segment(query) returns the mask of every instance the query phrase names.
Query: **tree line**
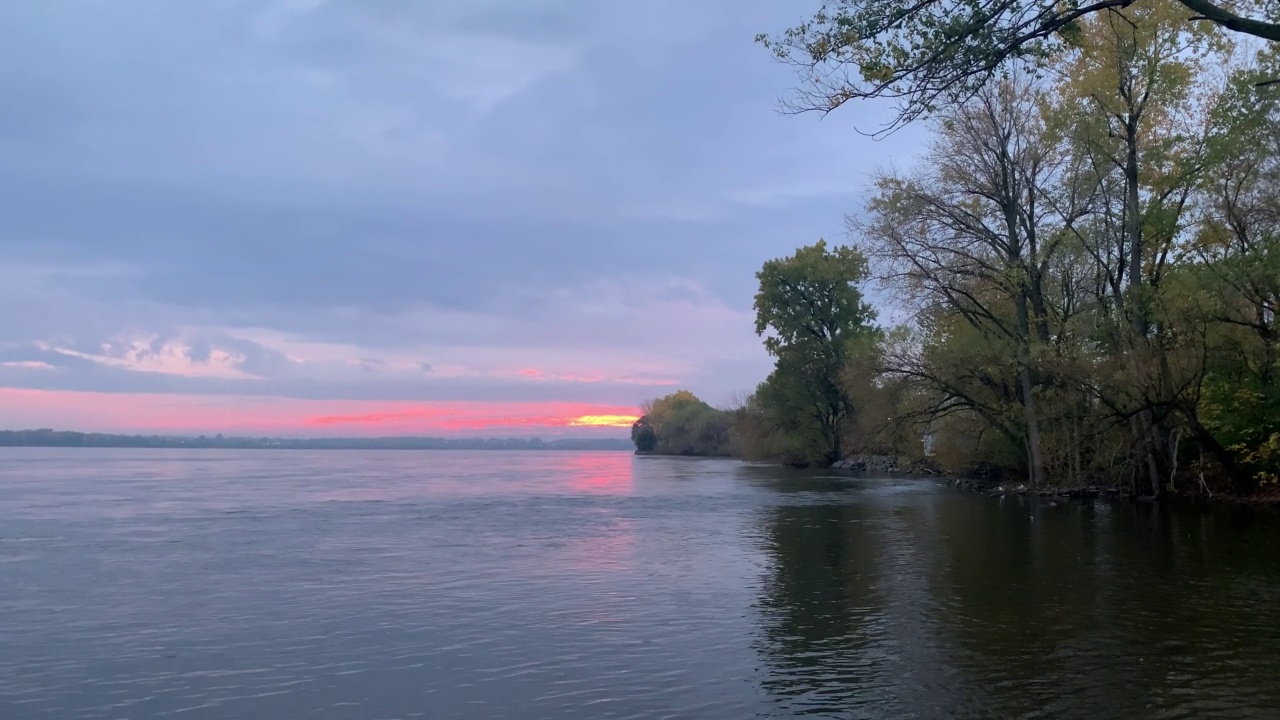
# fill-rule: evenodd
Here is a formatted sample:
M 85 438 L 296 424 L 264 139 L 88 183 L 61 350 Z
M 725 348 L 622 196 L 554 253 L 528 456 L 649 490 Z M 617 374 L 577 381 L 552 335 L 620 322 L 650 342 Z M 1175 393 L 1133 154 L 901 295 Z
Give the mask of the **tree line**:
M 675 455 L 738 456 L 798 465 L 829 464 L 862 447 L 857 421 L 873 404 L 870 393 L 859 395 L 858 375 L 884 335 L 872 322 L 876 312 L 864 299 L 859 284 L 868 277 L 868 261 L 855 247 L 830 247 L 822 240 L 797 250 L 793 256 L 767 261 L 757 275 L 759 290 L 755 299 L 756 331 L 775 360 L 775 369 L 745 400 L 729 408 L 714 408 L 685 390 L 645 403 L 631 433 L 638 452 Z
M 733 434 L 744 453 L 797 462 L 821 462 L 853 452 L 883 452 L 927 461 L 951 473 L 986 471 L 1023 479 L 1032 486 L 1113 486 L 1144 496 L 1274 491 L 1280 483 L 1280 95 L 1278 45 L 1238 42 L 1216 22 L 1188 22 L 1185 2 L 1138 0 L 1083 12 L 1020 55 L 988 44 L 991 73 L 967 55 L 978 30 L 940 25 L 939 35 L 888 32 L 867 13 L 898 5 L 884 0 L 849 1 L 770 42 L 783 55 L 814 70 L 849 65 L 853 73 L 823 73 L 827 85 L 806 85 L 811 100 L 826 92 L 826 110 L 854 97 L 897 97 L 904 122 L 927 116 L 932 138 L 913 168 L 878 173 L 864 202 L 848 219 L 850 246 L 830 249 L 821 242 L 762 269 L 757 324 L 778 364 L 743 407 L 733 410 Z M 906 323 L 877 329 L 856 287 L 864 281 L 878 282 Z M 949 72 L 967 78 L 947 92 L 922 95 L 917 90 Z M 928 59 L 929 47 L 952 49 Z

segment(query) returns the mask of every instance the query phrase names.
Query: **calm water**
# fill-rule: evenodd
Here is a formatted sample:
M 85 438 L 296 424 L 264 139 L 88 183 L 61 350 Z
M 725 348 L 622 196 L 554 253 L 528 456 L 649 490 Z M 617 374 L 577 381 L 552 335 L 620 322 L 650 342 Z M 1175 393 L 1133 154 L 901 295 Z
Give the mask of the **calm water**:
M 109 718 L 740 718 L 761 717 L 920 718 L 1278 717 L 1280 709 L 1280 516 L 1255 513 L 1192 513 L 1122 505 L 1036 504 L 990 500 L 924 481 L 838 478 L 727 461 L 639 458 L 619 453 L 305 452 L 0 450 L 0 719 Z

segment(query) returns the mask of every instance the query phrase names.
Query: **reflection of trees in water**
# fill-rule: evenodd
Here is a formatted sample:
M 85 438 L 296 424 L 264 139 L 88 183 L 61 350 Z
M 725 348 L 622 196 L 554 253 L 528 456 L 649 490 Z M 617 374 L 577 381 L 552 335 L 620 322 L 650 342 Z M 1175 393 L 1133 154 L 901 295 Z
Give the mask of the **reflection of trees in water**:
M 1052 717 L 1147 716 L 1153 713 L 1189 713 L 1193 717 L 1240 716 L 1240 701 L 1257 706 L 1257 692 L 1276 693 L 1280 639 L 1272 630 L 1269 650 L 1231 625 L 1262 612 L 1276 629 L 1280 586 L 1272 584 L 1269 603 L 1234 590 L 1251 572 L 1238 563 L 1241 548 L 1260 549 L 1248 528 L 1233 524 L 1214 537 L 1215 514 L 1149 506 L 1027 503 L 1012 499 L 979 505 L 973 512 L 946 514 L 942 532 L 965 541 L 942 543 L 930 571 L 954 598 L 944 629 L 970 666 L 981 672 L 990 694 L 989 707 L 1003 711 L 1042 712 Z M 1222 659 L 1255 654 L 1270 660 L 1233 671 Z M 1241 673 L 1254 679 L 1245 690 L 1234 676 Z M 1272 563 L 1271 580 L 1280 579 Z M 1235 697 L 1222 706 L 1223 694 Z
M 876 494 L 852 491 L 838 495 L 791 494 L 794 503 L 769 509 L 761 530 L 771 566 L 759 605 L 763 630 L 757 648 L 764 662 L 762 686 L 779 704 L 781 714 L 818 713 L 841 717 L 1079 717 L 1172 715 L 1238 717 L 1280 703 L 1280 575 L 1274 551 L 1280 544 L 1280 517 L 1257 523 L 1226 514 L 1121 505 L 1048 504 L 941 493 Z
M 965 497 L 938 515 L 938 539 L 931 544 L 926 569 L 941 594 L 939 629 L 956 662 L 971 675 L 980 691 L 980 703 L 988 712 L 1023 714 L 1043 711 L 1060 718 L 1074 709 L 1106 707 L 1110 702 L 1102 697 L 1108 687 L 1090 687 L 1088 701 L 1082 704 L 1078 694 L 1096 668 L 1074 662 L 1079 651 L 1071 645 L 1082 637 L 1080 623 L 1085 617 L 1107 617 L 1096 609 L 1104 599 L 1095 591 L 1101 574 L 1107 572 L 1105 558 L 1098 556 L 1092 516 L 1077 505 L 1065 513 L 1032 513 L 1018 500 L 997 501 Z
M 1280 546 L 1280 514 L 1259 515 L 1247 508 L 1218 508 L 1211 512 L 1142 505 L 1117 507 L 1111 513 L 1103 536 L 1114 561 L 1114 573 L 1100 589 L 1116 612 L 1113 628 L 1128 652 L 1120 667 L 1136 703 L 1168 715 L 1176 709 L 1194 718 L 1258 716 L 1240 712 L 1238 705 L 1246 697 L 1255 707 L 1270 708 L 1269 717 L 1280 704 Z
M 918 535 L 929 533 L 931 507 L 903 498 L 863 498 L 856 502 L 779 506 L 767 521 L 766 539 L 773 566 L 759 606 L 765 628 L 758 648 L 768 665 L 762 685 L 789 713 L 812 712 L 874 717 L 932 716 L 951 702 L 958 682 L 936 639 L 936 612 L 928 577 L 918 572 L 922 547 Z
M 760 605 L 766 627 L 760 650 L 771 666 L 763 683 L 766 690 L 794 706 L 820 706 L 856 687 L 860 652 L 873 643 L 875 609 L 884 603 L 875 591 L 875 545 L 860 517 L 860 508 L 855 505 L 801 505 L 777 507 L 768 521 L 766 540 L 773 568 Z

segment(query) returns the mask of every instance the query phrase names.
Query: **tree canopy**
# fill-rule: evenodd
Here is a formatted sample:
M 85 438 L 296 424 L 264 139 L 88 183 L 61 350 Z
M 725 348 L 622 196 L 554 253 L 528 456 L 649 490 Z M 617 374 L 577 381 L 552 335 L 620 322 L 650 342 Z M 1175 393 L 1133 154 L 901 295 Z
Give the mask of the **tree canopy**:
M 819 242 L 763 264 L 755 299 L 756 329 L 776 363 L 742 407 L 723 414 L 683 391 L 653 402 L 634 435 L 670 452 L 691 452 L 726 436 L 746 456 L 806 466 L 858 455 L 892 455 L 900 467 L 923 463 L 946 473 L 990 476 L 1040 489 L 1109 488 L 1148 498 L 1171 494 L 1280 495 L 1280 82 L 1280 44 L 1226 43 L 1219 23 L 1187 22 L 1187 2 L 1144 0 L 1101 6 L 982 5 L 833 0 L 850 18 L 824 15 L 789 38 L 812 44 L 812 70 L 833 57 L 862 72 L 863 97 L 906 90 L 903 120 L 931 110 L 931 139 L 907 168 L 878 173 L 861 211 L 847 220 L 856 248 Z M 1033 62 L 981 65 L 1004 51 L 994 45 L 952 43 L 1004 37 L 1012 12 L 1076 14 L 1070 23 L 1013 48 Z M 860 286 L 872 277 L 889 292 L 900 327 L 877 328 Z M 831 108 L 858 94 L 840 86 L 840 74 L 825 74 Z
M 1202 5 L 1200 0 L 1132 0 L 1096 3 L 830 0 L 813 20 L 765 42 L 808 74 L 799 109 L 830 110 L 855 97 L 897 98 L 900 112 L 891 127 L 929 113 L 932 138 L 908 169 L 878 173 L 863 208 L 847 222 L 858 249 L 811 245 L 760 270 L 756 328 L 777 363 L 736 417 L 743 449 L 755 457 L 818 463 L 850 451 L 930 464 L 948 473 L 1004 476 L 1037 487 L 1112 487 L 1140 496 L 1280 493 L 1280 81 L 1280 43 L 1231 43 L 1222 29 L 1273 38 L 1271 21 L 1243 22 L 1226 12 L 1266 17 L 1262 4 Z M 857 285 L 870 274 L 890 293 L 902 327 L 874 330 Z
M 805 22 L 774 35 L 762 34 L 756 38 L 781 60 L 799 68 L 803 82 L 787 105 L 791 110 L 828 112 L 855 98 L 886 98 L 896 101 L 898 113 L 882 132 L 966 99 L 1016 61 L 1040 66 L 1057 51 L 1078 41 L 1083 19 L 1105 13 L 1124 19 L 1136 6 L 1164 4 L 1183 22 L 1261 38 L 1274 42 L 1280 41 L 1279 3 L 1261 0 L 1224 3 L 1207 0 L 998 0 L 827 0 L 819 11 Z
M 674 455 L 723 456 L 731 454 L 731 418 L 729 414 L 713 407 L 686 390 L 682 390 L 647 402 L 642 406 L 643 414 L 633 425 L 631 435 L 638 452 Z
M 775 369 L 757 391 L 752 403 L 757 410 L 759 435 L 773 433 L 789 439 L 778 443 L 791 462 L 830 462 L 842 458 L 843 426 L 852 413 L 852 404 L 840 377 L 852 343 L 871 334 L 875 312 L 864 300 L 858 284 L 868 277 L 867 260 L 856 248 L 842 246 L 829 248 L 823 239 L 812 245 L 800 248 L 790 257 L 767 261 L 757 275 L 759 290 L 755 298 L 756 332 L 764 337 L 765 348 L 777 358 Z
M 855 248 L 841 246 L 828 249 L 825 239 L 812 245 L 799 248 L 792 257 L 767 261 L 757 275 L 759 289 L 754 301 L 757 334 L 773 333 L 764 340 L 767 351 L 778 357 L 787 349 L 802 347 L 837 349 L 842 341 L 865 327 L 867 322 L 874 318 L 874 310 L 865 302 L 856 284 L 868 277 L 867 260 Z

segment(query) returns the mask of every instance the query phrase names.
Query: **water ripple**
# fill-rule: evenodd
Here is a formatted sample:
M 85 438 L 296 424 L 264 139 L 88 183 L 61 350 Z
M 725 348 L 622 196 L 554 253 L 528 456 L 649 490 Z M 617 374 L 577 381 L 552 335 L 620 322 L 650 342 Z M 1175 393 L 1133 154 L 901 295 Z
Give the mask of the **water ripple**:
M 99 718 L 700 718 L 751 717 L 918 718 L 1271 717 L 1280 700 L 1280 572 L 1272 555 L 1280 540 L 1276 519 L 1105 506 L 997 503 L 922 481 L 841 478 L 731 462 L 645 458 L 609 453 L 365 453 L 11 450 L 0 455 L 0 719 L 25 720 Z

